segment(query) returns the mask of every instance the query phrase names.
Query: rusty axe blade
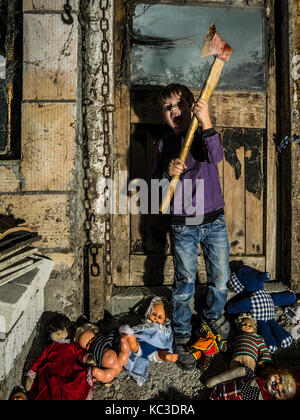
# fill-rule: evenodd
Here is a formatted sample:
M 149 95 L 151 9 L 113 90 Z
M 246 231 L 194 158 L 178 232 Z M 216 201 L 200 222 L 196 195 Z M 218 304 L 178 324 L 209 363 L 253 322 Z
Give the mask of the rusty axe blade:
M 214 22 L 212 22 L 207 33 L 203 46 L 201 54 L 201 58 L 213 55 L 216 56 L 225 62 L 228 62 L 231 56 L 232 52 L 232 48 L 225 42 L 221 39 L 216 30 Z
M 232 53 L 232 48 L 220 38 L 216 31 L 215 25 L 213 22 L 210 26 L 204 42 L 201 57 L 214 55 L 215 59 L 200 95 L 199 99 L 203 99 L 209 102 L 211 96 L 220 78 L 224 64 L 229 60 Z M 179 158 L 181 161 L 185 162 L 194 138 L 194 135 L 199 125 L 197 118 L 193 116 L 180 153 Z M 173 176 L 170 183 L 170 188 L 165 193 L 159 210 L 164 213 L 168 210 L 170 203 L 175 191 L 180 176 Z

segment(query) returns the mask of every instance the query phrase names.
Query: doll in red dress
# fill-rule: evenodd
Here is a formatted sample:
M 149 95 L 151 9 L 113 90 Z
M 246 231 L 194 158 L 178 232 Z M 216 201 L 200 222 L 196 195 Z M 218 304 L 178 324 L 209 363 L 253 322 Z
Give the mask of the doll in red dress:
M 31 367 L 26 377 L 25 386 L 29 396 L 29 400 L 91 400 L 93 397 L 93 378 L 91 368 L 85 365 L 88 355 L 87 351 L 81 348 L 78 344 L 70 342 L 69 335 L 69 325 L 68 318 L 62 315 L 58 315 L 48 323 L 48 336 L 51 342 L 37 358 Z

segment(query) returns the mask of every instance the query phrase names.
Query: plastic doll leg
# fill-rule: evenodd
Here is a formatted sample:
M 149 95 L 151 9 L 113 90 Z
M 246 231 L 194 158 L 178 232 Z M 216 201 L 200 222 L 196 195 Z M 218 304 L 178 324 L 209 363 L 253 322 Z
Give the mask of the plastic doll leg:
M 209 379 L 206 383 L 206 387 L 208 388 L 212 388 L 218 384 L 221 383 L 236 379 L 237 378 L 244 377 L 246 374 L 246 368 L 242 366 L 240 367 L 234 368 L 224 372 L 224 373 L 215 376 Z
M 130 352 L 130 346 L 128 341 L 128 337 L 129 336 L 125 335 L 121 337 L 120 342 L 120 351 L 117 357 L 118 361 L 118 363 L 122 368 L 127 363 L 129 358 Z

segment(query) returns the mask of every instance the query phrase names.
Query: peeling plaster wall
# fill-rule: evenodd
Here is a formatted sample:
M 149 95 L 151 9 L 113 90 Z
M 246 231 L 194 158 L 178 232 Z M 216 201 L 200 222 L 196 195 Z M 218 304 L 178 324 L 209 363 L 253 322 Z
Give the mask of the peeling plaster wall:
M 73 319 L 83 312 L 83 248 L 84 242 L 82 193 L 81 106 L 80 60 L 81 56 L 81 30 L 77 17 L 80 0 L 70 0 L 73 11 L 74 21 L 73 25 L 64 24 L 61 17 L 65 0 L 23 0 L 24 28 L 23 85 L 21 161 L 0 162 L 0 214 L 11 215 L 22 219 L 42 236 L 42 240 L 37 244 L 41 253 L 51 258 L 55 263 L 51 278 L 45 290 L 45 311 L 61 311 Z

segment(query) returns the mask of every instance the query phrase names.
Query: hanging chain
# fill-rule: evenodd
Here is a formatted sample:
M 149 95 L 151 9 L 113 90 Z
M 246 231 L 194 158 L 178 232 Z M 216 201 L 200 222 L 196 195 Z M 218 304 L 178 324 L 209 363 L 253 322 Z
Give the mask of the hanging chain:
M 70 5 L 70 0 L 65 0 L 67 1 L 65 5 L 64 6 L 64 11 L 62 14 L 62 19 L 64 23 L 68 25 L 72 25 L 74 23 L 74 19 L 72 15 L 72 8 Z
M 86 26 L 90 20 L 87 14 L 88 0 L 81 0 L 80 20 L 82 31 L 82 48 L 83 52 L 82 63 L 83 102 L 82 106 L 83 114 L 83 131 L 82 135 L 83 163 L 83 167 L 84 177 L 83 181 L 84 197 L 84 207 L 86 216 L 84 225 L 84 229 L 86 233 L 86 247 L 89 251 L 92 258 L 92 262 L 89 268 L 90 275 L 97 277 L 100 273 L 100 268 L 97 262 L 97 257 L 100 246 L 92 243 L 91 236 L 92 226 L 95 221 L 95 216 L 92 211 L 90 175 L 89 140 L 87 121 L 87 107 L 91 105 L 93 92 L 89 92 L 89 97 L 85 90 L 87 83 L 87 74 L 86 57 L 87 53 Z M 102 14 L 100 21 L 100 27 L 102 34 L 101 48 L 102 60 L 99 68 L 102 76 L 101 95 L 103 99 L 103 105 L 101 109 L 102 116 L 103 142 L 105 162 L 103 169 L 103 177 L 107 178 L 111 178 L 111 167 L 110 163 L 111 159 L 110 136 L 110 114 L 115 111 L 115 106 L 109 103 L 110 93 L 111 95 L 109 64 L 109 57 L 110 45 L 108 37 L 109 25 L 109 21 L 106 15 L 109 5 L 108 0 L 100 0 L 99 3 Z M 108 213 L 105 217 L 105 239 L 104 265 L 107 283 L 111 284 L 111 251 L 110 216 Z M 88 256 L 85 256 L 86 262 L 88 262 Z M 96 98 L 96 91 L 94 95 Z
M 100 28 L 103 36 L 101 44 L 102 60 L 101 68 L 103 81 L 101 91 L 104 104 L 102 108 L 104 144 L 105 165 L 103 171 L 103 176 L 106 178 L 111 178 L 111 166 L 110 162 L 111 158 L 110 135 L 110 114 L 115 111 L 115 106 L 109 103 L 111 92 L 111 90 L 109 60 L 110 45 L 108 37 L 109 27 L 109 21 L 107 17 L 107 13 L 109 6 L 109 0 L 100 0 L 100 8 L 102 12 L 102 16 L 100 22 Z M 111 217 L 108 212 L 105 217 L 105 258 L 106 280 L 109 285 L 112 280 L 111 275 L 111 239 L 110 235 Z

